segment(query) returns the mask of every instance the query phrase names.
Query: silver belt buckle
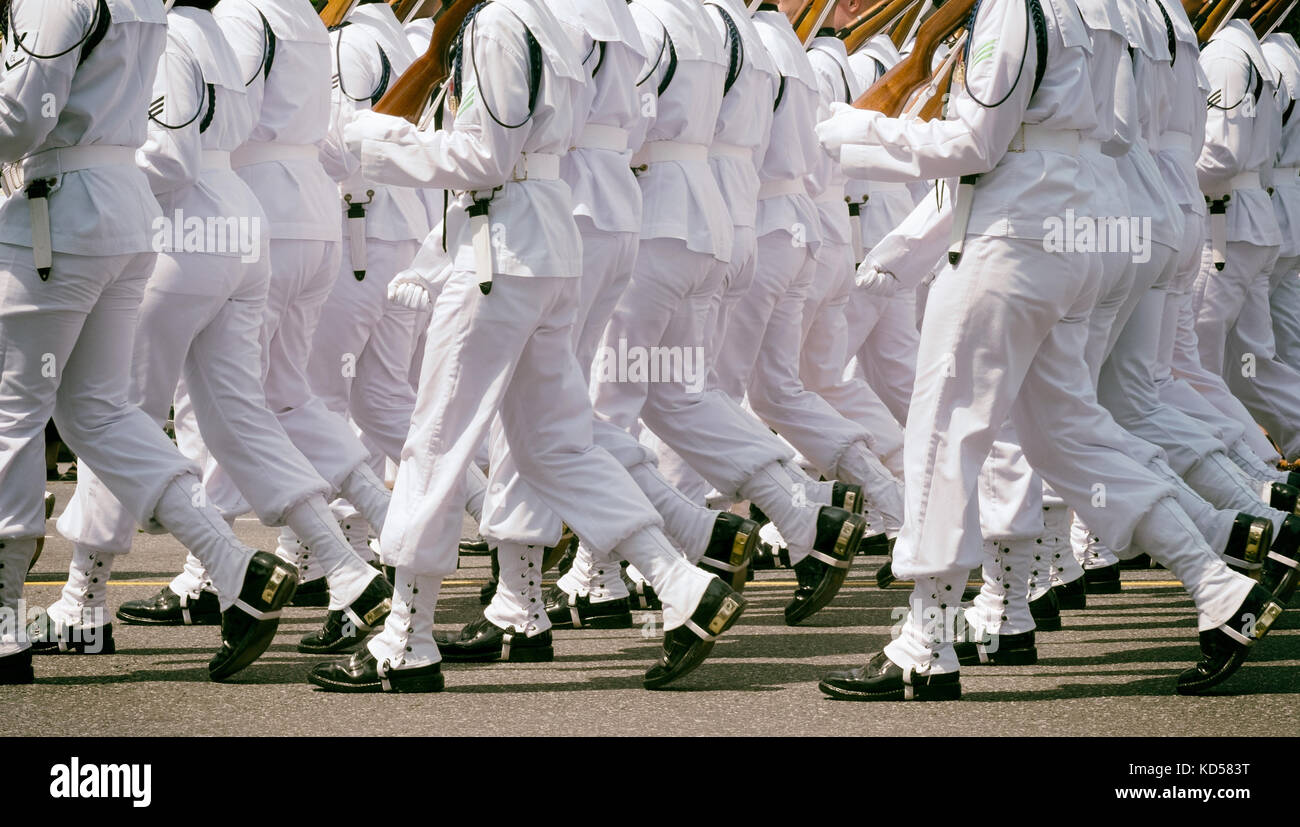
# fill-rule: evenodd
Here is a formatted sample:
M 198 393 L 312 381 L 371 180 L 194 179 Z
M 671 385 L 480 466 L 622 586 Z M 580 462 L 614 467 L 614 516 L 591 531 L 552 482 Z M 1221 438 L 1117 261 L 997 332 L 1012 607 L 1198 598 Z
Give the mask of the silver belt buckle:
M 512 171 L 512 180 L 516 182 L 528 181 L 528 160 L 527 155 L 521 155 L 519 159 L 516 163 Z

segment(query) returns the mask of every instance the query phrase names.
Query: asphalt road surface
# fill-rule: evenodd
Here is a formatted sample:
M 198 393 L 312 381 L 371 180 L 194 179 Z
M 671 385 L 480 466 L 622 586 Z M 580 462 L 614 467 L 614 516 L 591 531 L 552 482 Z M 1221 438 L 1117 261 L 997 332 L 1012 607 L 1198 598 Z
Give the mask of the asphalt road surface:
M 902 586 L 879 591 L 870 577 L 881 559 L 861 557 L 836 602 L 798 628 L 784 626 L 782 608 L 795 588 L 791 570 L 765 571 L 747 588 L 751 609 L 700 668 L 668 691 L 644 691 L 640 678 L 657 656 L 661 640 L 657 613 L 636 612 L 639 629 L 557 632 L 553 664 L 445 665 L 446 691 L 431 695 L 339 695 L 318 691 L 304 680 L 317 658 L 295 652 L 296 639 L 318 627 L 324 609 L 288 609 L 273 647 L 259 661 L 224 685 L 207 680 L 206 663 L 220 642 L 216 627 L 162 628 L 115 623 L 116 655 L 40 656 L 35 686 L 0 688 L 0 734 L 37 736 L 340 735 L 1231 735 L 1293 735 L 1300 731 L 1300 610 L 1288 610 L 1220 696 L 1185 699 L 1173 693 L 1175 675 L 1197 659 L 1195 618 L 1190 600 L 1166 570 L 1126 572 L 1122 594 L 1091 597 L 1087 611 L 1066 613 L 1063 631 L 1039 635 L 1039 664 L 1025 667 L 968 667 L 962 671 L 963 700 L 945 703 L 845 703 L 823 698 L 816 683 L 827 670 L 859 664 L 885 643 L 909 592 Z M 110 608 L 156 593 L 183 563 L 183 549 L 173 538 L 138 534 L 133 554 L 118 560 L 109 591 Z M 442 589 L 438 629 L 453 630 L 479 615 L 478 590 L 487 575 L 487 557 L 463 555 L 459 571 Z M 50 526 L 45 554 L 27 580 L 28 603 L 44 607 L 57 599 L 72 549 Z M 276 531 L 245 517 L 235 527 L 242 538 L 258 548 L 273 549 Z M 61 514 L 73 485 L 54 483 Z

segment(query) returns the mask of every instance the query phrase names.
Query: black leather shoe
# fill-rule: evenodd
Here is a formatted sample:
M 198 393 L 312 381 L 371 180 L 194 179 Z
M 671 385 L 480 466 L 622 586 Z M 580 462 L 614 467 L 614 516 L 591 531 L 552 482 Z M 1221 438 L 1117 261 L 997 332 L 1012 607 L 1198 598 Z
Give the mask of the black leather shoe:
M 152 598 L 125 602 L 117 609 L 116 618 L 128 624 L 141 625 L 220 625 L 221 615 L 217 594 L 202 590 L 197 597 L 192 598 L 188 595 L 177 595 L 169 586 L 165 586 Z
M 882 589 L 888 589 L 893 582 L 895 582 L 896 578 L 892 571 L 892 555 L 891 558 L 879 567 L 875 573 L 875 580 L 877 588 Z
M 1200 695 L 1225 681 L 1238 670 L 1247 657 L 1252 646 L 1266 635 L 1271 625 L 1283 611 L 1283 606 L 1275 601 L 1266 589 L 1257 585 L 1251 590 L 1230 621 L 1216 628 L 1199 634 L 1202 660 L 1193 667 L 1185 671 L 1177 678 L 1177 693 L 1184 695 Z
M 717 639 L 735 624 L 747 607 L 747 602 L 741 594 L 728 586 L 720 578 L 714 577 L 694 612 L 683 625 L 665 633 L 662 653 L 659 662 L 644 674 L 643 685 L 646 689 L 659 689 L 691 672 L 703 662 L 711 652 Z
M 816 539 L 811 553 L 794 566 L 798 582 L 798 586 L 792 600 L 785 608 L 786 625 L 795 625 L 828 605 L 838 592 L 847 576 L 853 559 L 863 538 L 866 524 L 862 517 L 835 507 L 822 507 L 818 515 Z
M 488 605 L 492 600 L 495 595 L 499 579 L 499 559 L 496 547 L 490 550 L 490 576 L 488 581 L 480 588 L 479 599 L 481 605 Z
M 34 655 L 75 654 L 115 654 L 115 642 L 111 623 L 93 627 L 57 623 L 43 610 L 28 626 L 26 631 L 31 647 L 28 651 Z
M 1268 554 L 1262 565 L 1260 582 L 1263 587 L 1270 592 L 1278 603 L 1286 606 L 1300 581 L 1300 517 L 1289 515 L 1284 519 L 1282 527 L 1272 541 Z
M 662 604 L 652 586 L 647 582 L 633 580 L 624 569 L 621 575 L 625 585 L 629 592 L 629 603 L 633 608 L 643 610 L 662 610 Z
M 363 649 L 340 661 L 322 663 L 313 668 L 308 677 L 309 682 L 327 691 L 350 693 L 429 693 L 443 691 L 444 680 L 439 663 L 413 668 L 389 669 L 386 664 L 379 664 L 367 649 Z
M 571 596 L 557 585 L 552 585 L 543 593 L 546 611 L 553 628 L 629 629 L 633 627 L 633 620 L 627 597 L 593 603 L 588 595 Z
M 759 524 L 760 527 L 770 521 L 763 511 L 755 504 L 751 503 L 749 506 L 750 519 Z
M 326 654 L 352 651 L 383 623 L 391 610 L 393 586 L 380 574 L 373 578 L 362 593 L 346 608 L 329 612 L 321 629 L 301 638 L 296 651 L 309 654 Z
M 886 556 L 891 556 L 897 538 L 890 538 L 884 533 L 867 533 L 859 547 L 859 554 L 863 555 Z
M 1289 471 L 1288 473 L 1287 484 L 1300 489 L 1300 471 Z
M 865 666 L 856 669 L 829 673 L 819 682 L 819 689 L 825 694 L 836 699 L 854 701 L 896 701 L 909 700 L 932 701 L 957 700 L 961 697 L 960 672 L 929 675 L 907 674 L 881 651 L 873 655 Z
M 1085 570 L 1085 588 L 1089 594 L 1115 594 L 1121 592 L 1121 588 L 1118 564 L 1112 564 L 1107 566 Z
M 488 662 L 503 661 L 519 663 L 536 662 L 551 662 L 554 658 L 553 639 L 549 629 L 531 637 L 521 634 L 512 627 L 500 628 L 483 616 L 468 624 L 455 636 L 435 635 L 435 640 L 445 662 Z
M 1141 553 L 1130 559 L 1120 561 L 1119 566 L 1121 570 L 1149 570 L 1152 566 L 1152 562 L 1150 557 L 1145 553 Z
M 862 514 L 865 502 L 861 485 L 857 484 L 834 481 L 832 489 L 832 505 L 858 515 Z
M 1035 642 L 1035 631 L 1031 631 L 1015 634 L 991 635 L 987 642 L 959 642 L 954 645 L 959 663 L 964 666 L 971 665 L 1024 666 L 1037 664 L 1037 652 Z
M 326 578 L 320 577 L 302 584 L 295 592 L 294 597 L 288 605 L 297 608 L 324 608 L 329 606 L 329 593 Z
M 11 655 L 0 657 L 0 685 L 25 685 L 35 683 L 31 649 L 27 649 Z
M 1058 598 L 1054 590 L 1049 588 L 1042 596 L 1029 602 L 1029 608 L 1038 630 L 1043 631 L 1057 631 L 1061 629 L 1060 607 Z
M 747 579 L 749 563 L 753 556 L 758 543 L 758 523 L 726 511 L 718 513 L 709 544 L 698 566 L 728 581 L 733 589 L 741 592 Z
M 1056 594 L 1059 610 L 1086 610 L 1087 598 L 1087 589 L 1086 578 L 1081 576 L 1071 581 L 1053 586 L 1051 591 Z
M 789 559 L 788 550 L 785 546 L 774 547 L 766 541 L 759 539 L 756 544 L 749 566 L 749 570 L 774 570 L 778 568 L 790 568 L 791 564 Z
M 1254 579 L 1258 579 L 1262 565 L 1271 545 L 1273 537 L 1273 524 L 1271 520 L 1245 513 L 1239 513 L 1235 518 L 1226 547 L 1222 556 L 1231 569 Z
M 282 609 L 292 599 L 297 583 L 298 573 L 295 567 L 266 552 L 256 552 L 249 563 L 240 593 L 235 604 L 222 613 L 222 646 L 209 663 L 209 677 L 215 681 L 224 680 L 248 666 L 268 648 L 278 627 Z
M 1300 489 L 1293 485 L 1284 483 L 1272 483 L 1269 487 L 1269 505 L 1273 508 L 1283 511 L 1289 514 L 1295 514 L 1300 503 Z

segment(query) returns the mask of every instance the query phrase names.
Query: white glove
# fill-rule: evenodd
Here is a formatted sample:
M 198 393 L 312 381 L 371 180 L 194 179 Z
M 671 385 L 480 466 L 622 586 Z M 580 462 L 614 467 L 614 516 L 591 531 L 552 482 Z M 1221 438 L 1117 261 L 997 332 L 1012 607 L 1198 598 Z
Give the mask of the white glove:
M 388 298 L 390 302 L 412 310 L 422 310 L 428 307 L 431 301 L 429 287 L 423 278 L 409 272 L 400 274 L 391 281 L 388 287 Z
M 866 261 L 859 268 L 856 278 L 857 289 L 868 295 L 886 298 L 894 296 L 900 286 L 894 275 L 887 271 L 879 269 L 870 261 Z
M 855 109 L 849 105 L 838 101 L 831 104 L 831 116 L 816 125 L 816 135 L 824 150 L 835 159 L 839 160 L 841 147 L 846 144 L 858 144 L 866 142 L 870 122 L 878 117 L 879 113 Z

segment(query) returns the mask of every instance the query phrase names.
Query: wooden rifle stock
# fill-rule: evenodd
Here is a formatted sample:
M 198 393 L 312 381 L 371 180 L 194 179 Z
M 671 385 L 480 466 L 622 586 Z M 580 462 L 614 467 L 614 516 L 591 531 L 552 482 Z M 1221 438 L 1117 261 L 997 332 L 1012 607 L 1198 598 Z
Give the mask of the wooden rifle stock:
M 1267 0 L 1251 15 L 1249 22 L 1258 37 L 1262 39 L 1287 10 L 1291 0 Z
M 802 44 L 807 46 L 828 16 L 832 6 L 836 0 L 813 0 L 796 27 L 796 34 Z
M 1207 43 L 1223 24 L 1228 16 L 1232 13 L 1239 4 L 1233 0 L 1220 0 L 1206 13 L 1203 21 L 1197 28 L 1198 39 L 1202 44 Z
M 917 19 L 928 4 L 925 0 L 918 2 L 905 12 L 893 27 L 890 33 L 890 37 L 896 49 L 901 49 L 904 45 L 915 24 Z
M 793 26 L 797 27 L 801 23 L 811 7 L 814 0 L 801 0 L 800 6 L 786 15 Z
M 414 61 L 373 108 L 375 112 L 404 118 L 417 125 L 434 91 L 450 74 L 449 51 L 464 20 L 479 0 L 444 0 L 442 13 L 438 17 L 428 49 Z
M 942 118 L 944 113 L 944 104 L 951 88 L 956 61 L 948 63 L 942 70 L 938 79 L 936 93 L 925 102 L 917 114 L 921 120 L 928 121 Z
M 896 19 L 914 3 L 918 3 L 923 0 L 880 0 L 837 34 L 844 41 L 847 52 L 852 54 L 859 50 L 865 43 L 885 29 L 888 24 Z
M 857 108 L 877 111 L 896 118 L 917 88 L 928 82 L 931 76 L 931 66 L 938 47 L 944 40 L 961 28 L 974 5 L 975 0 L 947 0 L 920 26 L 914 46 L 909 55 L 892 68 L 853 104 Z
M 327 28 L 332 28 L 342 24 L 355 6 L 359 0 L 329 0 L 320 12 L 320 16 Z

